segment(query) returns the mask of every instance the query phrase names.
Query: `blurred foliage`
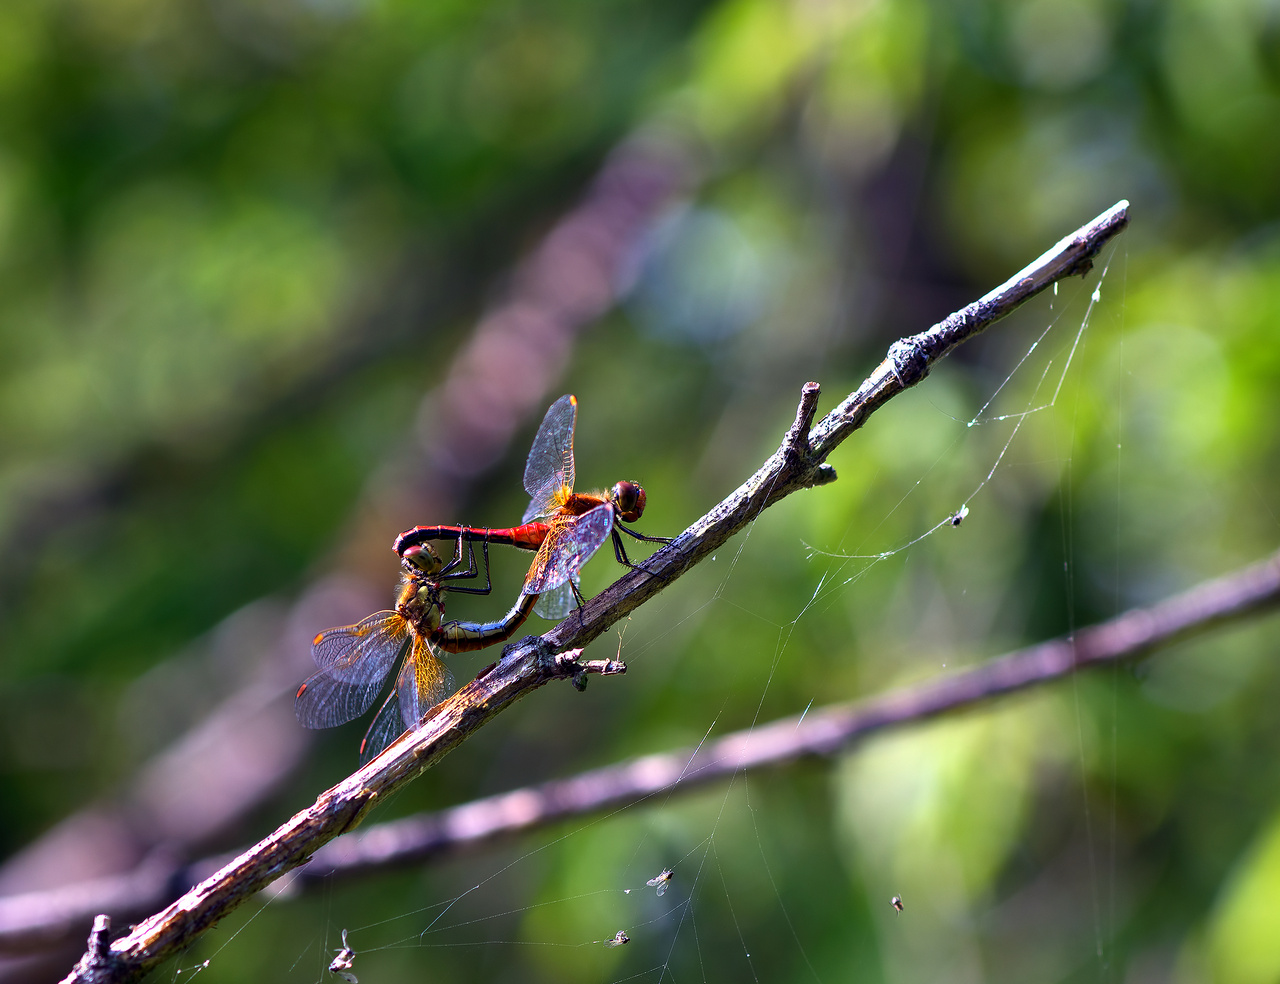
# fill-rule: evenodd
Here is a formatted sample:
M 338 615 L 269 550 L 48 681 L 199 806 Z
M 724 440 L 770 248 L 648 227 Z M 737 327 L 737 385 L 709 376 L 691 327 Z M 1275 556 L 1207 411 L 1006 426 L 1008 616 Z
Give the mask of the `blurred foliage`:
M 643 530 L 673 535 L 744 479 L 778 443 L 805 379 L 821 380 L 827 407 L 853 388 L 899 334 L 917 331 L 982 293 L 1120 197 L 1132 200 L 1133 225 L 1098 265 L 1101 301 L 1084 317 L 1098 274 L 1038 300 L 895 401 L 833 456 L 839 482 L 789 499 L 597 645 L 629 661 L 625 679 L 546 690 L 511 711 L 373 818 L 431 808 L 918 680 L 1086 624 L 1260 557 L 1280 540 L 1280 181 L 1280 14 L 1273 3 L 1127 0 L 896 0 L 426 4 L 401 0 L 7 0 L 0 8 L 0 536 L 7 545 L 0 581 L 0 837 L 7 854 L 117 785 L 235 684 L 245 661 L 199 662 L 229 617 L 261 596 L 288 598 L 329 565 L 371 472 L 414 433 L 417 406 L 513 263 L 574 200 L 613 145 L 640 126 L 678 127 L 704 154 L 704 180 L 637 244 L 625 303 L 582 335 L 561 390 L 579 395 L 578 476 L 584 488 L 634 476 L 650 490 Z M 1279 980 L 1280 765 L 1273 619 L 872 744 L 833 766 L 806 765 L 532 835 L 502 850 L 238 914 L 182 960 L 215 980 L 318 980 L 347 926 L 362 979 L 612 980 L 646 973 L 717 980 Z M 356 725 L 318 737 L 313 761 L 236 840 L 258 837 L 355 765 Z M 511 523 L 524 507 L 517 447 L 460 516 L 419 520 Z M 969 519 L 880 560 L 968 502 Z M 667 865 L 677 870 L 671 893 L 625 893 Z M 497 556 L 498 592 L 515 593 L 521 563 Z M 618 573 L 605 556 L 583 572 L 590 592 Z M 450 614 L 493 618 L 503 603 L 481 598 Z M 629 947 L 579 946 L 626 928 Z M 490 657 L 458 657 L 460 679 Z M 442 904 L 476 886 L 439 922 Z

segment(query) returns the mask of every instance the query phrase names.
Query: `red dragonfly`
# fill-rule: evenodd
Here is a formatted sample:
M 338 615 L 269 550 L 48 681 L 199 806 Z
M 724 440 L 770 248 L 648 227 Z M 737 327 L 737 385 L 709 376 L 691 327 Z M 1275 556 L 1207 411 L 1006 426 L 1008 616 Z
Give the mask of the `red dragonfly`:
M 359 763 L 363 766 L 406 730 L 415 728 L 425 714 L 449 693 L 453 680 L 439 654 L 475 650 L 510 639 L 531 611 L 538 596 L 524 593 L 503 619 L 490 623 L 442 622 L 445 590 L 486 595 L 490 591 L 487 543 L 484 548 L 486 584 L 483 588 L 445 584 L 478 576 L 473 545 L 458 536 L 454 556 L 446 565 L 428 543 L 398 547 L 403 572 L 394 610 L 378 612 L 353 625 L 324 630 L 313 640 L 313 659 L 320 669 L 302 684 L 295 697 L 295 714 L 304 727 L 320 729 L 341 725 L 365 713 L 373 703 L 390 671 L 404 657 L 393 691 L 380 708 L 362 740 Z M 467 569 L 458 570 L 465 554 Z
M 416 527 L 401 534 L 395 542 L 395 550 L 402 552 L 430 540 L 461 539 L 514 546 L 538 551 L 524 584 L 522 598 L 540 596 L 533 610 L 546 619 L 562 619 L 582 597 L 578 589 L 580 567 L 612 536 L 616 560 L 629 568 L 639 567 L 628 558 L 620 532 L 644 542 L 671 543 L 669 538 L 645 536 L 622 524 L 636 522 L 643 513 L 647 499 L 643 487 L 631 481 L 620 481 L 607 491 L 574 493 L 575 474 L 573 443 L 577 407 L 576 397 L 566 394 L 548 409 L 528 456 L 523 485 L 532 498 L 518 528 L 479 528 L 452 526 Z

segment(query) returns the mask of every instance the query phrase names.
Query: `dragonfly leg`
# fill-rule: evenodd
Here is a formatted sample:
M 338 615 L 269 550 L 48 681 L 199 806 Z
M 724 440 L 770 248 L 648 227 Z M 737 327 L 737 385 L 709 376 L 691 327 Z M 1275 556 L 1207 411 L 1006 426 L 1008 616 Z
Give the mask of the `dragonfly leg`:
M 661 537 L 644 535 L 625 525 L 615 525 L 614 529 L 624 532 L 638 541 L 668 544 L 673 543 L 675 538 L 667 537 Z
M 640 570 L 654 577 L 659 577 L 666 581 L 666 575 L 645 567 L 643 563 L 639 564 L 631 562 L 626 552 L 619 530 L 623 530 L 644 541 L 670 543 L 671 539 L 641 536 L 633 531 L 615 524 L 611 534 L 615 552 L 615 556 L 619 563 L 633 570 Z
M 468 567 L 466 571 L 454 573 L 445 573 L 461 561 L 459 555 L 464 549 L 464 530 L 459 533 L 454 559 L 436 579 L 440 581 L 476 578 L 478 574 L 474 552 L 474 542 L 467 539 L 465 548 L 468 556 Z M 450 590 L 462 593 L 485 595 L 490 594 L 491 588 L 490 563 L 488 553 L 488 542 L 487 538 L 482 541 L 483 560 L 486 579 L 485 587 L 466 587 L 451 585 Z
M 473 545 L 468 541 L 466 545 L 468 566 L 468 571 L 459 573 L 453 573 L 454 569 L 461 563 L 464 549 L 464 536 L 465 528 L 459 528 L 454 553 L 451 559 L 436 575 L 436 579 L 475 577 L 475 569 Z
M 579 585 L 571 578 L 568 582 L 576 602 L 575 607 L 578 611 L 580 615 L 586 600 L 580 589 Z

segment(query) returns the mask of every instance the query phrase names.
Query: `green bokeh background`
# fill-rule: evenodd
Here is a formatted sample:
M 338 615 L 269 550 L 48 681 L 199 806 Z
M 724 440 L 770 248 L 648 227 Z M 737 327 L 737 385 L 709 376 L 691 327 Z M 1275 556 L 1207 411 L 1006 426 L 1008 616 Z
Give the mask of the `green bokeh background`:
M 839 482 L 789 499 L 594 647 L 629 662 L 626 678 L 540 690 L 370 819 L 435 808 L 929 677 L 1115 614 L 1266 555 L 1280 539 L 1280 7 L 1246 0 L 963 0 L 455 3 L 396 0 L 8 0 L 0 6 L 0 706 L 0 849 L 11 855 L 72 811 L 111 795 L 209 707 L 191 656 L 243 607 L 265 597 L 284 604 L 334 566 L 369 476 L 414 434 L 418 407 L 516 262 L 581 195 L 611 149 L 638 128 L 679 127 L 701 152 L 701 179 L 646 237 L 648 262 L 624 303 L 584 331 L 556 390 L 579 395 L 578 474 L 584 488 L 634 476 L 650 490 L 645 532 L 675 534 L 747 477 L 779 442 L 805 379 L 822 382 L 824 410 L 857 385 L 898 335 L 920 330 L 982 293 L 1119 198 L 1132 201 L 1132 224 L 1090 277 L 1037 300 L 883 410 L 832 457 Z M 1263 619 L 1148 659 L 875 741 L 833 763 L 810 763 L 531 834 L 498 850 L 243 909 L 154 979 L 210 961 L 202 980 L 320 980 L 346 926 L 363 980 L 1220 981 L 1280 981 L 1280 744 L 1275 619 Z M 306 767 L 220 846 L 255 840 L 352 768 L 360 724 L 318 737 Z M 515 522 L 526 502 L 518 481 L 535 416 L 458 516 L 421 516 L 419 522 Z M 161 672 L 185 699 L 140 705 L 138 685 Z M 878 562 L 868 558 L 910 542 L 967 501 L 970 517 Z M 665 865 L 678 873 L 663 899 L 635 890 Z M 511 597 L 521 562 L 497 556 L 498 594 Z M 604 556 L 584 572 L 591 592 L 618 573 Z M 465 617 L 497 617 L 497 597 L 457 608 Z M 622 928 L 634 942 L 614 950 L 588 944 Z M 457 657 L 463 680 L 488 659 Z M 211 690 L 234 690 L 232 660 Z M 444 904 L 478 884 L 424 935 Z

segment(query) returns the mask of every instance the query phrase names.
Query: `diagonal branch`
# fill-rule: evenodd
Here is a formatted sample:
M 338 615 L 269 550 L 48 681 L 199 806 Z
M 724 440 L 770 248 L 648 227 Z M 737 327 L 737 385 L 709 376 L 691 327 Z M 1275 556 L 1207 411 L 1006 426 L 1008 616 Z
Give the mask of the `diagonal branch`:
M 566 819 L 633 805 L 659 794 L 690 791 L 745 771 L 781 766 L 805 757 L 828 757 L 840 754 L 869 734 L 970 707 L 996 697 L 1061 679 L 1077 669 L 1134 659 L 1185 638 L 1252 617 L 1280 605 L 1280 551 L 1260 563 L 1198 585 L 1147 608 L 1135 609 L 1078 633 L 1021 649 L 973 668 L 853 704 L 833 706 L 734 733 L 700 747 L 650 755 L 433 812 L 386 822 L 327 844 L 289 883 L 290 894 L 314 889 L 337 877 L 356 877 L 467 851 Z M 69 923 L 87 923 L 95 912 L 110 908 L 123 918 L 167 902 L 174 882 L 223 867 L 226 859 L 206 859 L 188 866 L 151 864 L 130 875 L 0 900 L 0 950 L 16 953 L 48 936 L 60 937 Z
M 581 648 L 716 549 L 769 506 L 797 490 L 832 481 L 836 475 L 824 459 L 878 407 L 925 376 L 934 362 L 1059 279 L 1087 272 L 1096 253 L 1127 225 L 1128 202 L 1121 202 L 1067 238 L 993 292 L 925 332 L 893 344 L 888 357 L 860 387 L 801 440 L 819 395 L 816 384 L 806 385 L 789 438 L 748 481 L 646 562 L 646 571 L 632 571 L 542 637 L 528 637 L 504 650 L 503 658 L 431 711 L 415 731 L 407 734 L 362 769 L 325 793 L 268 837 L 110 946 L 106 959 L 83 961 L 64 980 L 103 982 L 135 979 L 186 945 L 264 887 L 308 860 L 322 845 L 356 826 L 377 802 L 422 773 L 510 704 L 554 679 L 575 678 L 592 669 L 566 651 Z
M 572 817 L 636 804 L 661 793 L 685 792 L 745 771 L 787 764 L 803 757 L 837 755 L 869 734 L 967 708 L 993 698 L 1066 677 L 1075 670 L 1132 659 L 1191 636 L 1280 606 L 1280 551 L 1264 561 L 1070 635 L 1018 650 L 970 669 L 940 677 L 860 702 L 830 707 L 734 733 L 701 746 L 648 756 L 470 802 L 453 808 L 387 822 L 327 845 L 290 886 L 299 889 L 331 878 L 404 865 L 479 847 L 504 837 Z
M 696 563 L 713 552 L 767 508 L 793 492 L 835 480 L 835 472 L 824 459 L 889 399 L 922 380 L 936 361 L 1060 279 L 1089 272 L 1096 253 L 1128 224 L 1128 201 L 1122 201 L 1070 235 L 996 289 L 926 331 L 893 343 L 886 358 L 854 392 L 809 431 L 807 443 L 798 439 L 805 421 L 811 418 L 818 393 L 816 384 L 805 385 L 796 421 L 783 444 L 753 476 L 667 546 L 647 559 L 643 571 L 631 571 L 542 637 L 558 650 L 585 646 Z

